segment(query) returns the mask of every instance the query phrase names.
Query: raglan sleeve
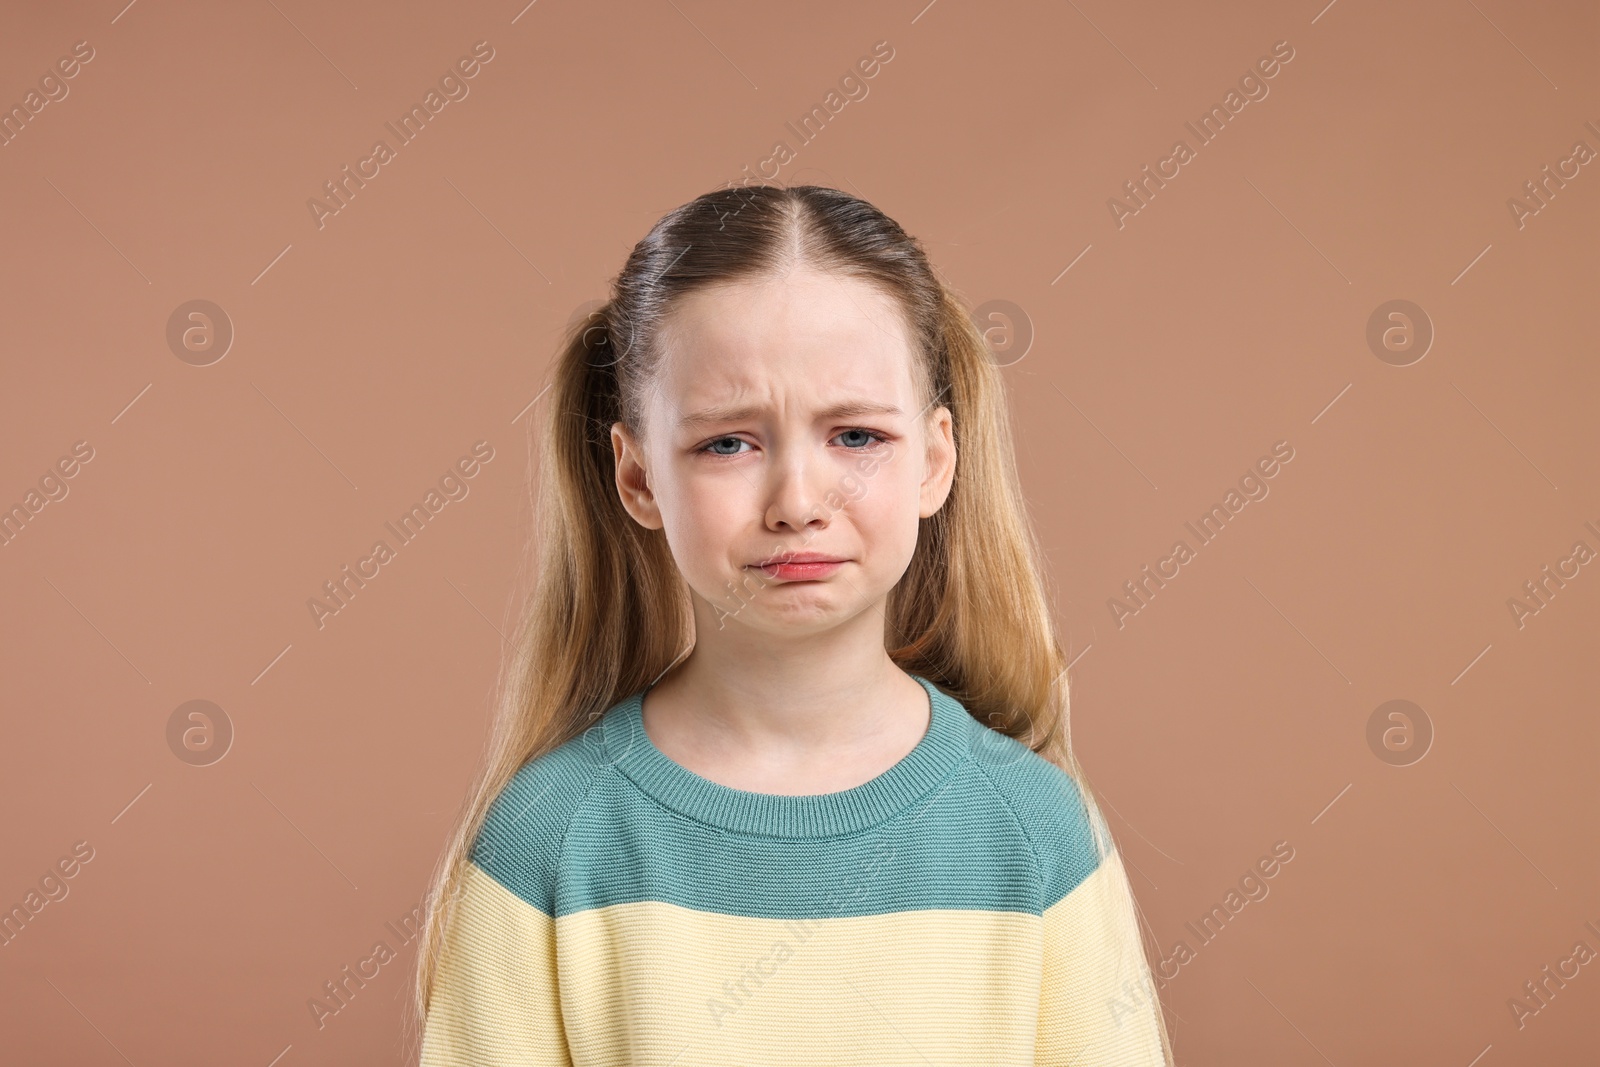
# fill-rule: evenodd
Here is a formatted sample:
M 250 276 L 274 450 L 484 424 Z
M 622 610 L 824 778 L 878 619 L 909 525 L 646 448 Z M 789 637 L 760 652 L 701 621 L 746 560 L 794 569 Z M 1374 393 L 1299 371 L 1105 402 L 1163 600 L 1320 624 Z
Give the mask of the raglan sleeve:
M 1094 816 L 1100 835 L 1092 833 L 1082 797 L 1071 777 L 1063 772 L 1059 805 L 1043 819 L 1039 842 L 1045 896 L 1042 914 L 1043 957 L 1035 1064 L 1042 1067 L 1164 1067 L 1169 1063 L 1162 1012 L 1146 956 L 1132 894 L 1119 851 L 1111 843 L 1103 821 Z
M 419 1067 L 572 1067 L 565 1030 L 558 979 L 554 889 L 564 819 L 560 803 L 526 769 L 492 806 L 458 886 L 438 954 L 427 1012 L 423 1022 Z

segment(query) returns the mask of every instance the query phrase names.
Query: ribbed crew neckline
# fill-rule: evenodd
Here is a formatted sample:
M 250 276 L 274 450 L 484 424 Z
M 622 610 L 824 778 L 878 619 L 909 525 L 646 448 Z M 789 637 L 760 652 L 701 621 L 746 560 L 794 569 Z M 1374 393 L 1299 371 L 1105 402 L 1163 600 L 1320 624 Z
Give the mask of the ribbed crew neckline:
M 752 835 L 789 838 L 822 838 L 867 829 L 903 810 L 945 778 L 969 750 L 969 734 L 965 728 L 971 717 L 961 703 L 919 675 L 911 675 L 928 693 L 931 711 L 928 729 L 913 749 L 887 770 L 865 783 L 837 792 L 806 795 L 784 795 L 746 791 L 716 783 L 683 767 L 657 748 L 642 726 L 642 703 L 650 685 L 621 701 L 606 717 L 605 748 L 616 768 L 647 794 L 667 808 L 722 829 Z

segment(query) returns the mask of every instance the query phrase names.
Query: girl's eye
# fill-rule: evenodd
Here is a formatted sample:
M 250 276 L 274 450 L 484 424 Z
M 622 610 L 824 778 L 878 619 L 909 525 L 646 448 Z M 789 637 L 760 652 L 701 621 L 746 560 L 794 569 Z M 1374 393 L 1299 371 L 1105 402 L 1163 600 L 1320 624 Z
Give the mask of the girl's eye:
M 854 428 L 837 435 L 835 439 L 858 436 L 867 440 L 857 440 L 844 446 L 852 450 L 866 450 L 876 443 L 882 443 L 888 440 L 887 436 L 879 432 L 858 428 Z M 716 456 L 732 456 L 741 454 L 737 446 L 749 444 L 741 438 L 729 436 L 715 439 L 702 447 L 699 451 Z M 732 450 L 723 450 L 720 446 L 728 446 Z
M 887 440 L 886 436 L 877 432 L 859 428 L 845 431 L 837 436 L 842 437 L 853 435 L 863 435 L 870 440 L 860 442 L 856 445 L 846 447 L 863 448 L 867 447 L 873 442 L 881 443 Z
M 729 456 L 738 454 L 737 451 L 724 452 L 716 450 L 716 446 L 730 443 L 735 446 L 748 443 L 742 439 L 734 437 L 725 437 L 716 439 L 700 450 L 714 455 Z

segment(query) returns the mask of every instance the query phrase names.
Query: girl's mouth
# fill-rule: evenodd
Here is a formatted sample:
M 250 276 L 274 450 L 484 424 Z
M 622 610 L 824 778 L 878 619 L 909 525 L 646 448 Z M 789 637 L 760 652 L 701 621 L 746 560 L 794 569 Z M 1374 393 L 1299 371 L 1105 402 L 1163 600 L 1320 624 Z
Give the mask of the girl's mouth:
M 797 554 L 793 556 L 779 556 L 754 566 L 769 578 L 792 581 L 815 580 L 830 576 L 843 566 L 846 561 L 815 554 Z

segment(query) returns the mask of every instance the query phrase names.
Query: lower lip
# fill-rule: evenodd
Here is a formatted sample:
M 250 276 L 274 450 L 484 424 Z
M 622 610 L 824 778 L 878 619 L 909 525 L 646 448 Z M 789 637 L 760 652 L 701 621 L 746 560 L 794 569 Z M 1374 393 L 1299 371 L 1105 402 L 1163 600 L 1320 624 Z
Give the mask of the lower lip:
M 824 578 L 833 574 L 843 565 L 843 561 L 827 562 L 791 562 L 766 565 L 758 565 L 757 569 L 770 578 L 789 580 L 811 580 Z

